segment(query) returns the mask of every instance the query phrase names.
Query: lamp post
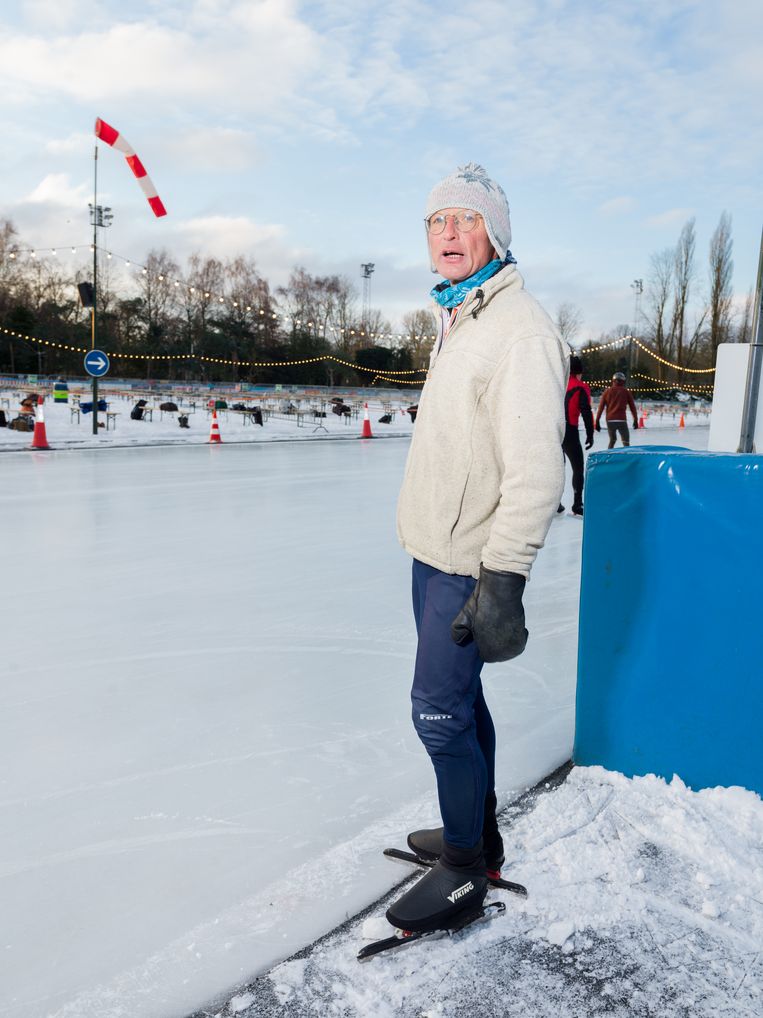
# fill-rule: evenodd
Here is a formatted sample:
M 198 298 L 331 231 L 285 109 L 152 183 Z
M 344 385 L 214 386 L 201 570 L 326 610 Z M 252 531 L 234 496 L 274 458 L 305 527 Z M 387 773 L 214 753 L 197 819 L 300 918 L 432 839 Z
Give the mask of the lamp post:
M 638 328 L 638 323 L 640 308 L 640 301 L 643 290 L 643 279 L 636 279 L 630 284 L 634 292 L 634 310 L 633 325 L 631 331 L 631 338 L 629 341 L 629 350 L 628 373 L 630 383 L 633 370 L 634 356 L 634 345 L 633 338 Z
M 91 213 L 91 224 L 93 228 L 93 311 L 91 317 L 91 349 L 96 350 L 96 338 L 98 331 L 98 228 L 110 226 L 114 216 L 109 206 L 98 205 L 98 145 L 94 149 L 93 164 L 93 204 L 87 205 Z M 93 375 L 93 434 L 98 436 L 98 379 Z
M 371 277 L 375 268 L 375 263 L 361 263 L 362 276 L 363 280 L 363 295 L 362 320 L 366 333 L 368 330 L 368 320 L 370 316 L 370 305 Z
M 91 315 L 91 349 L 96 349 L 97 329 L 97 263 L 98 247 L 97 240 L 98 236 L 97 231 L 99 227 L 106 228 L 111 225 L 113 218 L 112 208 L 103 206 L 97 204 L 97 174 L 98 146 L 94 147 L 94 194 L 93 203 L 89 204 L 90 222 L 93 228 L 93 301 Z M 93 434 L 98 435 L 98 379 L 94 376 L 92 382 L 93 418 Z

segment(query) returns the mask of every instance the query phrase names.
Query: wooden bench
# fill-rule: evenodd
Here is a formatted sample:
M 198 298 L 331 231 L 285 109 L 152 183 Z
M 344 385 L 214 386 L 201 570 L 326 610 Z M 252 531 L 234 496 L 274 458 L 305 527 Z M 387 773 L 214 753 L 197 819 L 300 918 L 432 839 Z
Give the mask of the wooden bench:
M 114 411 L 108 410 L 105 411 L 106 421 L 106 430 L 109 430 L 110 425 L 114 431 L 116 428 L 116 417 L 119 416 L 119 411 Z

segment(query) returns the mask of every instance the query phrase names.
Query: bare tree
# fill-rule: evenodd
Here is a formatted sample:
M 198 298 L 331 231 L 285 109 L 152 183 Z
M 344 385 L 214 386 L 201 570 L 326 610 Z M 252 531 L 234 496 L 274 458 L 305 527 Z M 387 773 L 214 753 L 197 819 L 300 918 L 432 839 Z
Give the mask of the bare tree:
M 172 353 L 178 336 L 177 321 L 174 309 L 176 299 L 174 281 L 178 274 L 178 266 L 166 251 L 150 251 L 143 269 L 137 280 L 143 331 L 147 353 L 159 355 Z M 153 366 L 151 360 L 146 360 L 147 372 L 150 376 Z
M 189 257 L 186 284 L 182 289 L 181 296 L 185 336 L 191 358 L 203 350 L 208 326 L 208 318 L 214 307 L 214 303 L 223 288 L 223 266 L 219 260 L 212 258 L 202 259 L 201 254 L 195 253 Z M 188 365 L 191 370 L 193 365 Z
M 666 327 L 666 318 L 672 290 L 674 255 L 673 249 L 668 248 L 652 255 L 650 273 L 648 277 L 646 307 L 644 317 L 648 327 L 648 337 L 657 353 L 664 359 L 670 359 L 673 354 L 672 334 Z M 663 366 L 657 361 L 656 370 L 659 378 L 663 378 Z
M 405 314 L 403 318 L 404 337 L 402 341 L 402 346 L 409 351 L 413 368 L 417 369 L 426 368 L 429 362 L 429 357 L 437 331 L 437 324 L 434 316 L 430 310 L 416 310 Z
M 18 275 L 19 267 L 19 261 L 16 256 L 18 235 L 14 224 L 9 220 L 0 220 L 0 302 L 1 302 Z
M 352 355 L 358 346 L 357 336 L 359 329 L 359 321 L 360 317 L 357 306 L 357 289 L 347 277 L 338 277 L 338 286 L 335 296 L 335 303 L 332 311 L 331 328 L 337 350 L 345 354 Z
M 736 342 L 743 343 L 752 343 L 752 337 L 753 314 L 754 298 L 754 293 L 752 288 L 747 294 L 738 326 L 736 332 Z
M 367 345 L 369 340 L 376 345 L 387 346 L 392 347 L 391 330 L 391 325 L 388 320 L 384 318 L 380 309 L 369 309 L 369 313 L 364 329 L 361 329 L 361 340 Z M 365 331 L 365 338 L 362 334 Z
M 567 343 L 570 345 L 581 329 L 583 321 L 583 314 L 581 309 L 576 305 L 571 302 L 564 302 L 557 308 L 556 320 L 556 324 L 562 338 Z
M 18 234 L 14 225 L 10 220 L 1 220 L 0 225 L 0 320 L 6 325 L 14 300 L 14 290 L 18 276 L 18 261 L 16 257 L 17 241 Z M 13 337 L 8 334 L 7 338 L 9 363 L 11 373 L 15 373 L 15 351 Z
M 733 261 L 732 256 L 733 243 L 731 232 L 731 218 L 725 210 L 721 216 L 717 227 L 711 238 L 709 256 L 710 290 L 709 313 L 709 340 L 711 364 L 715 364 L 718 345 L 729 341 L 731 332 L 733 295 L 732 288 Z
M 696 242 L 695 233 L 695 219 L 691 218 L 683 227 L 675 250 L 673 270 L 673 310 L 671 320 L 671 335 L 676 354 L 677 364 L 684 366 L 684 347 L 687 342 L 686 331 L 686 323 L 691 287 L 694 277 L 694 259 Z

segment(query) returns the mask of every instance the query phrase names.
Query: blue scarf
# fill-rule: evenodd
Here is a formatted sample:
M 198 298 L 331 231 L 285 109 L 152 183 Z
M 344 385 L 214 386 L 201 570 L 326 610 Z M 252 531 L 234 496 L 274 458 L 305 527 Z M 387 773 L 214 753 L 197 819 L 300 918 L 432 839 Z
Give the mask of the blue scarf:
M 489 279 L 507 264 L 516 264 L 516 260 L 509 250 L 504 260 L 494 259 L 467 279 L 453 283 L 445 280 L 438 284 L 431 290 L 430 295 L 439 305 L 445 308 L 455 308 L 461 304 L 470 290 Z

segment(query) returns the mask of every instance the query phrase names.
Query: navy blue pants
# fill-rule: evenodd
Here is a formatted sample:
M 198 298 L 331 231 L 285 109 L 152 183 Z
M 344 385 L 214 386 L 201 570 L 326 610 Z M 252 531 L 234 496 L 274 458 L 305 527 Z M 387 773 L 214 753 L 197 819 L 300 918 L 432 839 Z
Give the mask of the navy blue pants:
M 450 625 L 474 589 L 477 580 L 469 576 L 449 575 L 414 559 L 412 588 L 414 613 L 418 635 L 418 644 L 411 697 L 414 726 L 432 761 L 435 770 L 445 841 L 456 847 L 466 849 L 475 846 L 482 834 L 486 794 L 495 791 L 495 728 L 484 697 L 480 675 L 483 664 L 475 643 L 460 647 L 451 638 Z

